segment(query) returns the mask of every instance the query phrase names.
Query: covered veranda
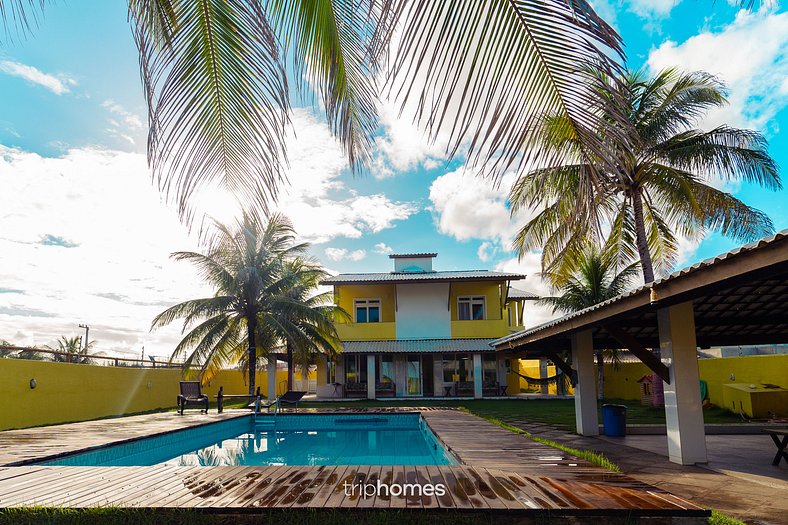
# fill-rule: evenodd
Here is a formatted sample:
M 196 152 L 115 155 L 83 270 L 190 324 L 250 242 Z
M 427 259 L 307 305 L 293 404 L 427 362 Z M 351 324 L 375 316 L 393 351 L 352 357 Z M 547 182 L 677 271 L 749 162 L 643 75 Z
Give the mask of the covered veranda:
M 594 356 L 596 349 L 627 349 L 663 380 L 669 457 L 671 461 L 684 465 L 707 462 L 707 457 L 698 368 L 698 349 L 720 346 L 788 343 L 788 229 L 775 235 L 681 270 L 669 276 L 594 306 L 497 340 L 493 343 L 497 351 L 506 356 L 531 359 L 548 358 L 572 378 L 575 390 L 576 429 L 580 435 L 590 436 L 599 434 Z M 571 361 L 562 357 L 567 350 L 571 353 Z

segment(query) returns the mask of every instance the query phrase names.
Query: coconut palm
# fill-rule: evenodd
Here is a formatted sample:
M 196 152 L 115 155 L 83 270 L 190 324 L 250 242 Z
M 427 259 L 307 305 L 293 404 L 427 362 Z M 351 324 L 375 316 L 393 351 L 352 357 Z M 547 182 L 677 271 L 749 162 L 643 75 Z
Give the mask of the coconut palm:
M 250 211 L 264 211 L 284 178 L 285 142 L 290 117 L 291 82 L 306 99 L 318 98 L 330 128 L 342 144 L 351 167 L 358 170 L 368 163 L 377 130 L 376 98 L 383 92 L 403 106 L 410 105 L 433 138 L 446 134 L 449 154 L 465 152 L 495 177 L 529 161 L 519 147 L 528 138 L 534 113 L 556 111 L 574 123 L 598 123 L 598 116 L 587 110 L 588 86 L 580 81 L 582 65 L 593 62 L 608 70 L 614 67 L 612 55 L 622 56 L 620 37 L 598 16 L 586 0 L 469 0 L 423 1 L 334 0 L 323 2 L 298 0 L 129 0 L 129 19 L 139 52 L 142 79 L 148 110 L 148 160 L 161 190 L 170 196 L 190 225 L 194 218 L 195 190 L 219 187 L 232 191 Z M 29 31 L 45 7 L 45 0 L 0 0 L 0 18 L 5 22 L 7 38 Z
M 189 261 L 197 267 L 203 280 L 215 288 L 215 294 L 211 297 L 187 301 L 168 308 L 152 321 L 152 328 L 167 325 L 177 319 L 184 319 L 183 332 L 189 331 L 175 349 L 172 359 L 188 354 L 185 360 L 187 370 L 199 370 L 203 381 L 207 381 L 222 367 L 244 358 L 247 362 L 249 394 L 255 392 L 255 372 L 259 354 L 275 360 L 272 351 L 286 344 L 328 352 L 336 352 L 340 344 L 332 323 L 333 309 L 319 304 L 326 296 L 318 294 L 314 297 L 306 296 L 325 275 L 321 268 L 303 257 L 309 244 L 295 243 L 292 225 L 282 215 L 274 215 L 263 225 L 250 215 L 245 215 L 234 230 L 218 223 L 216 227 L 217 232 L 210 240 L 206 253 L 178 252 L 172 255 L 177 260 Z
M 668 68 L 649 79 L 641 72 L 628 73 L 611 82 L 603 73 L 598 73 L 596 109 L 600 114 L 609 114 L 617 124 L 598 131 L 607 145 L 602 153 L 572 131 L 561 115 L 545 115 L 537 127 L 539 138 L 534 144 L 563 156 L 562 165 L 534 169 L 516 181 L 510 195 L 513 211 L 523 208 L 537 208 L 538 214 L 519 231 L 514 245 L 521 251 L 544 247 L 542 266 L 553 273 L 569 275 L 586 242 L 604 238 L 617 255 L 619 265 L 638 257 L 646 284 L 653 281 L 655 272 L 665 273 L 675 264 L 679 236 L 695 239 L 702 238 L 708 231 L 716 231 L 740 241 L 752 240 L 771 233 L 773 227 L 769 217 L 716 186 L 714 181 L 731 182 L 747 181 L 774 190 L 781 188 L 778 167 L 767 151 L 767 141 L 759 132 L 723 125 L 706 132 L 694 127 L 708 110 L 726 104 L 725 87 L 717 78 L 702 72 L 682 73 Z
M 570 313 L 584 309 L 622 294 L 630 287 L 632 281 L 638 274 L 638 263 L 634 262 L 617 272 L 615 255 L 594 245 L 590 245 L 583 248 L 579 255 L 575 269 L 568 278 L 562 273 L 549 273 L 544 276 L 557 287 L 560 295 L 541 298 L 537 303 L 552 307 L 553 312 Z M 598 397 L 602 398 L 604 375 L 604 351 L 598 350 L 596 354 L 598 378 Z M 609 352 L 615 367 L 619 361 L 618 353 L 614 350 Z
M 57 341 L 57 348 L 46 346 L 47 349 L 59 352 L 59 354 L 54 354 L 52 359 L 56 362 L 62 362 L 84 364 L 94 364 L 88 354 L 89 350 L 93 347 L 95 341 L 90 341 L 84 348 L 82 345 L 82 340 L 80 336 L 76 336 L 68 338 L 62 335 Z

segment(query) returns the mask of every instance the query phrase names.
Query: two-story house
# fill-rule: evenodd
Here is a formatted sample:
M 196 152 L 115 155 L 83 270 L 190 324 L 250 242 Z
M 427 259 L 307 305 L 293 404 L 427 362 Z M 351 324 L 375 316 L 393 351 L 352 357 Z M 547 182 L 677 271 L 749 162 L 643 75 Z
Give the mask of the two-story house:
M 322 284 L 333 285 L 336 303 L 351 315 L 352 321 L 335 325 L 344 346 L 343 353 L 335 363 L 324 359 L 317 366 L 317 397 L 350 397 L 465 396 L 474 397 L 507 395 L 507 371 L 512 364 L 496 354 L 489 342 L 523 328 L 523 302 L 534 297 L 511 287 L 511 282 L 524 279 L 524 275 L 483 270 L 463 271 L 437 271 L 433 269 L 434 252 L 412 254 L 390 255 L 395 267 L 388 273 L 341 274 L 325 280 Z M 519 389 L 519 382 L 514 377 L 512 386 Z

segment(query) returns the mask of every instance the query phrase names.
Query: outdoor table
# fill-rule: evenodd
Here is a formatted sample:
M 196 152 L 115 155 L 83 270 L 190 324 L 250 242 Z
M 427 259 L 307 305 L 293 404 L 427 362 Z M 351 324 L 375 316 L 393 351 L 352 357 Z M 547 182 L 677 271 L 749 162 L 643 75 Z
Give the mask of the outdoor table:
M 499 396 L 505 396 L 507 395 L 507 391 L 508 385 L 506 384 L 499 384 Z
M 786 447 L 788 447 L 788 429 L 763 429 L 764 432 L 768 433 L 774 442 L 778 450 L 772 463 L 775 466 L 780 464 L 781 459 L 785 459 L 786 463 L 788 463 L 788 452 L 786 452 Z M 778 436 L 783 436 L 781 441 Z
M 453 386 L 454 385 L 450 385 L 448 386 L 444 386 L 444 392 L 445 390 L 444 396 L 447 397 L 451 396 L 451 390 Z

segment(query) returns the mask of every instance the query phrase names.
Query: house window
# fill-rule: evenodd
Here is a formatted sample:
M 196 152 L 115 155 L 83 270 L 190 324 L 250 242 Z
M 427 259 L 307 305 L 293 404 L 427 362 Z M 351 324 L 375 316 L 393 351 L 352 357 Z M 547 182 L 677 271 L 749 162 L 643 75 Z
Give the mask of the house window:
M 469 382 L 473 381 L 473 363 L 471 354 L 443 354 L 443 376 L 444 382 Z
M 336 382 L 336 363 L 332 360 L 328 358 L 326 365 L 326 384 L 332 384 Z
M 483 366 L 483 381 L 485 385 L 493 385 L 497 384 L 498 379 L 497 368 L 497 361 L 495 355 L 486 354 L 482 356 Z
M 354 383 L 366 383 L 367 377 L 366 355 L 361 354 L 345 355 L 345 381 L 347 384 Z
M 378 383 L 390 383 L 394 381 L 394 373 L 393 356 L 390 354 L 383 354 L 378 356 L 377 370 L 378 378 Z
M 483 296 L 458 297 L 458 320 L 483 320 L 485 317 L 485 297 Z
M 358 299 L 354 301 L 355 313 L 355 323 L 367 323 L 380 322 L 380 299 Z

